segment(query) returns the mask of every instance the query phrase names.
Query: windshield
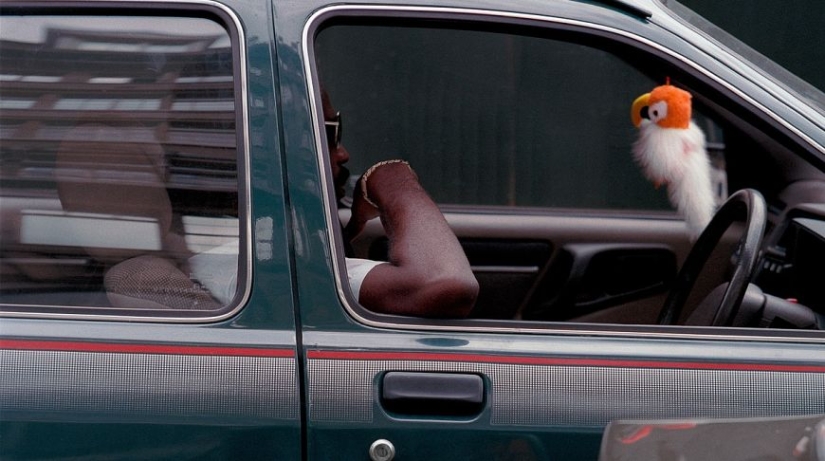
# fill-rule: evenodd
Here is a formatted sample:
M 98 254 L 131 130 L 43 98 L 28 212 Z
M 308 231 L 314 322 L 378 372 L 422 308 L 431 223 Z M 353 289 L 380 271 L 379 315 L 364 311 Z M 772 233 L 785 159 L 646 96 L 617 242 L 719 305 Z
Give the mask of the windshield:
M 731 2 L 704 2 L 700 0 L 681 0 L 686 4 L 701 11 L 723 27 L 717 26 L 676 0 L 660 0 L 665 6 L 705 34 L 755 65 L 760 73 L 808 102 L 819 114 L 825 114 L 825 58 L 818 45 L 819 27 L 806 27 L 800 21 L 810 20 L 812 25 L 820 20 L 815 17 L 825 15 L 825 8 L 817 4 L 803 5 L 801 9 L 783 8 L 782 18 L 776 16 L 774 10 L 769 10 L 761 2 L 745 11 L 731 11 Z M 789 24 L 798 29 L 807 29 L 798 34 L 779 34 Z M 763 52 L 791 69 L 797 69 L 798 75 L 781 66 L 761 53 Z M 747 20 L 744 13 L 762 18 L 760 23 Z M 769 27 L 771 34 L 765 34 Z M 734 37 L 731 32 L 736 33 L 739 37 Z M 758 47 L 759 52 L 750 46 Z M 816 10 L 821 10 L 817 16 Z M 809 81 L 803 80 L 802 75 Z

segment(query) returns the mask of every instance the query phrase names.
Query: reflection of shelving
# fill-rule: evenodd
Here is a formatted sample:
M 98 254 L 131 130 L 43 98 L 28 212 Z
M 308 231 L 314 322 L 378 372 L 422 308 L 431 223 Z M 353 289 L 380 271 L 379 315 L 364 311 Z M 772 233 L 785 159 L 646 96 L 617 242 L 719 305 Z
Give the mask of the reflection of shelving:
M 0 88 L 3 96 L 0 105 L 0 131 L 2 154 L 0 181 L 7 192 L 15 188 L 54 190 L 56 152 L 72 142 L 65 140 L 76 126 L 84 124 L 105 124 L 93 140 L 83 140 L 84 146 L 97 145 L 92 150 L 114 152 L 125 143 L 161 145 L 164 152 L 165 179 L 168 190 L 216 192 L 231 196 L 237 193 L 237 161 L 233 71 L 231 50 L 220 35 L 196 36 L 106 32 L 52 27 L 45 32 L 43 43 L 0 40 Z
M 129 31 L 145 23 L 145 18 L 115 18 L 119 26 L 92 24 L 86 27 L 59 17 L 29 18 L 33 33 L 22 37 L 0 30 L 0 233 L 3 239 L 0 254 L 1 293 L 5 303 L 104 306 L 109 304 L 102 285 L 107 262 L 92 257 L 89 248 L 162 252 L 155 222 L 119 200 L 112 200 L 97 214 L 76 208 L 64 199 L 66 188 L 91 190 L 89 204 L 96 195 L 108 197 L 154 197 L 160 187 L 170 196 L 175 221 L 190 213 L 205 223 L 196 228 L 197 234 L 185 238 L 197 240 L 199 250 L 237 236 L 238 191 L 235 94 L 232 55 L 228 37 L 211 20 L 190 18 L 184 25 L 193 36 L 168 28 L 179 35 Z M 110 26 L 112 31 L 90 30 Z M 172 225 L 183 230 L 185 222 Z

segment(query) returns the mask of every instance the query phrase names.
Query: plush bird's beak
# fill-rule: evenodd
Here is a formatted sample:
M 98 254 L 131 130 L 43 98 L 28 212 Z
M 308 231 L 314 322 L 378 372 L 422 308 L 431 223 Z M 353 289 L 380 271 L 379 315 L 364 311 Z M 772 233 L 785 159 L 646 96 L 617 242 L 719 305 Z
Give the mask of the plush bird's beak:
M 631 118 L 634 126 L 638 128 L 641 124 L 643 118 L 648 118 L 646 113 L 649 103 L 650 93 L 647 93 L 640 96 L 633 102 L 631 112 Z

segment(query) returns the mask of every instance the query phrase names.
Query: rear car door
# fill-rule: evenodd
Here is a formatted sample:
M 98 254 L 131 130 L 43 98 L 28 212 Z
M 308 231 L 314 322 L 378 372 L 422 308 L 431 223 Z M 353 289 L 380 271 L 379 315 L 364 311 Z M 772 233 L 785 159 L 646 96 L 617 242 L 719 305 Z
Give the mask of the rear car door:
M 279 53 L 280 73 L 294 72 L 299 58 L 310 88 L 292 84 L 283 92 L 296 99 L 295 114 L 312 113 L 312 124 L 295 125 L 295 134 L 315 130 L 316 139 L 286 138 L 290 198 L 296 202 L 297 288 L 301 302 L 301 346 L 305 359 L 308 458 L 313 459 L 359 458 L 468 459 L 596 459 L 604 425 L 615 419 L 776 416 L 816 413 L 825 410 L 825 364 L 821 353 L 822 333 L 655 325 L 662 301 L 691 243 L 683 223 L 668 207 L 664 191 L 656 192 L 632 163 L 630 149 L 635 133 L 627 114 L 634 97 L 667 80 L 692 89 L 712 147 L 726 148 L 715 135 L 719 125 L 742 137 L 743 118 L 805 155 L 812 150 L 805 140 L 784 133 L 772 119 L 779 102 L 690 42 L 702 42 L 662 12 L 565 2 L 507 2 L 507 12 L 480 10 L 476 2 L 452 2 L 449 7 L 325 6 L 319 2 L 300 9 L 276 3 L 276 18 L 284 35 Z M 483 313 L 471 319 L 445 321 L 374 314 L 359 306 L 347 288 L 340 228 L 349 211 L 335 203 L 320 101 L 322 85 L 347 123 L 344 137 L 354 178 L 377 160 L 400 157 L 410 161 L 462 240 L 482 286 Z M 352 243 L 358 256 L 381 258 L 387 245 L 379 225 L 374 222 L 366 237 Z M 739 170 L 721 166 L 717 180 L 720 196 L 727 196 L 728 172 L 736 172 L 736 188 L 756 185 Z M 732 144 L 721 156 L 741 162 L 748 144 Z M 746 89 L 762 98 L 758 105 L 741 95 Z
M 273 96 L 271 65 L 267 45 L 250 46 L 249 36 L 271 36 L 271 23 L 253 13 L 263 6 L 248 4 L 232 8 L 213 2 L 4 2 L 0 9 L 0 57 L 2 104 L 0 115 L 0 224 L 0 314 L 0 459 L 111 459 L 300 459 L 300 404 L 291 283 Z M 250 136 L 251 126 L 272 134 L 268 137 Z

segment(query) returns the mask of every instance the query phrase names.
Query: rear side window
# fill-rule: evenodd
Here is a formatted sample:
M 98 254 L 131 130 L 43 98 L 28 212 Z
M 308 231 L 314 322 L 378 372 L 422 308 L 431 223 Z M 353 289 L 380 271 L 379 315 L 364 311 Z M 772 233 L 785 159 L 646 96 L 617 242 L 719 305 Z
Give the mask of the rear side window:
M 237 34 L 224 14 L 147 15 L 139 11 L 111 10 L 68 15 L 20 14 L 9 8 L 0 19 L 0 278 L 0 301 L 5 312 L 108 314 L 169 317 L 214 317 L 230 311 L 244 295 L 243 207 L 241 153 L 242 126 Z

